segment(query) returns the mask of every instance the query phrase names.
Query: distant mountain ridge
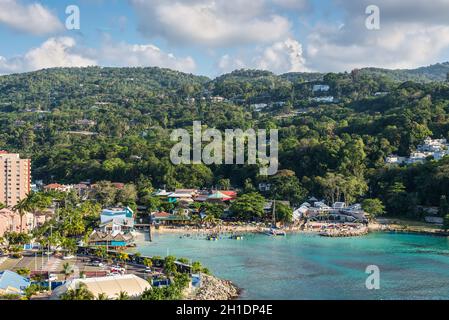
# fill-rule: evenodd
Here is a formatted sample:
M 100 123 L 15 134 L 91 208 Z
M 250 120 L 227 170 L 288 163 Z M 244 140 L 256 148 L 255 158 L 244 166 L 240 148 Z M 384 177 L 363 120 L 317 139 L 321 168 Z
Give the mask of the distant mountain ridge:
M 387 76 L 393 80 L 402 82 L 409 81 L 423 82 L 440 81 L 446 81 L 449 70 L 449 62 L 444 62 L 414 69 L 396 69 L 396 70 L 377 68 L 364 68 L 360 70 L 363 73 L 371 74 L 376 75 Z
M 32 75 L 44 75 L 72 70 L 77 74 L 88 74 L 93 70 L 102 70 L 104 73 L 121 71 L 128 75 L 132 73 L 148 77 L 154 75 L 161 77 L 178 77 L 184 79 L 193 79 L 200 83 L 213 82 L 217 83 L 224 82 L 228 80 L 260 80 L 297 82 L 299 80 L 305 82 L 321 81 L 325 75 L 330 73 L 341 74 L 345 72 L 290 72 L 278 75 L 270 71 L 253 69 L 243 69 L 237 70 L 224 74 L 212 79 L 210 77 L 185 73 L 178 71 L 165 68 L 153 67 L 87 67 L 83 68 L 53 68 L 25 73 L 6 75 L 0 75 L 0 78 L 11 77 L 18 77 Z M 413 69 L 392 69 L 369 67 L 358 69 L 359 73 L 366 75 L 386 77 L 394 81 L 404 82 L 409 81 L 423 82 L 444 81 L 448 80 L 449 68 L 449 62 L 443 62 L 427 66 L 420 67 Z

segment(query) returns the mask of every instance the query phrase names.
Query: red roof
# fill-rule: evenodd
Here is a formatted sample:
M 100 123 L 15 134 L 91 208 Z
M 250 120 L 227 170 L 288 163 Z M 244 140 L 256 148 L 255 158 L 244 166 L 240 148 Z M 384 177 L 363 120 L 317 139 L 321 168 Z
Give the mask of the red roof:
M 56 183 L 52 184 L 51 184 L 44 186 L 44 189 L 56 189 L 63 188 L 64 186 L 60 184 Z
M 152 214 L 155 218 L 166 218 L 170 216 L 170 214 L 166 212 L 156 212 Z
M 235 191 L 218 191 L 221 193 L 231 198 L 236 198 L 237 196 L 237 192 Z

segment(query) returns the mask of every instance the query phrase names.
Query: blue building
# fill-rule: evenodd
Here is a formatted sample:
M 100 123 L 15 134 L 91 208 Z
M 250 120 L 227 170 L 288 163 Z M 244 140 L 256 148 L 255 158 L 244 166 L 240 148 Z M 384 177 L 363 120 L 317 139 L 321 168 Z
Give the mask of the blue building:
M 30 286 L 30 280 L 14 272 L 7 270 L 0 272 L 0 295 L 10 294 L 14 294 L 23 295 L 26 288 Z

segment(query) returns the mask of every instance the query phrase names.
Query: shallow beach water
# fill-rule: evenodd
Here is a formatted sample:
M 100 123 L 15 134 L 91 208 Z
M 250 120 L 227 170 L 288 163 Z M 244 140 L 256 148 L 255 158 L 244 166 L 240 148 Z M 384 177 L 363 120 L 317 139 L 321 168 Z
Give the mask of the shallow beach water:
M 180 238 L 179 234 L 157 234 L 153 234 L 153 242 L 139 241 L 137 249 L 144 255 L 157 255 L 164 256 L 168 254 L 200 261 L 218 277 L 232 281 L 243 290 L 240 299 L 449 299 L 449 240 L 444 237 L 435 237 L 422 235 L 391 233 L 372 233 L 366 236 L 350 238 L 327 238 L 309 234 L 290 234 L 285 237 L 274 237 L 258 234 L 249 234 L 241 241 L 224 238 L 217 241 L 208 241 L 195 235 Z M 368 265 L 377 265 L 380 270 L 380 290 L 367 290 L 365 284 L 368 275 L 365 271 Z

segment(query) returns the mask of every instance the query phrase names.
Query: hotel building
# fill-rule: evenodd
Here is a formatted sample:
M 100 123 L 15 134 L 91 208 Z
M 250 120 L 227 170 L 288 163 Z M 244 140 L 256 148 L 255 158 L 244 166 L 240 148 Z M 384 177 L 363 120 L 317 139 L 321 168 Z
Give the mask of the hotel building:
M 0 151 L 0 202 L 10 208 L 16 205 L 19 201 L 27 196 L 27 194 L 31 192 L 31 159 L 20 159 L 20 154 L 12 154 L 5 151 Z

